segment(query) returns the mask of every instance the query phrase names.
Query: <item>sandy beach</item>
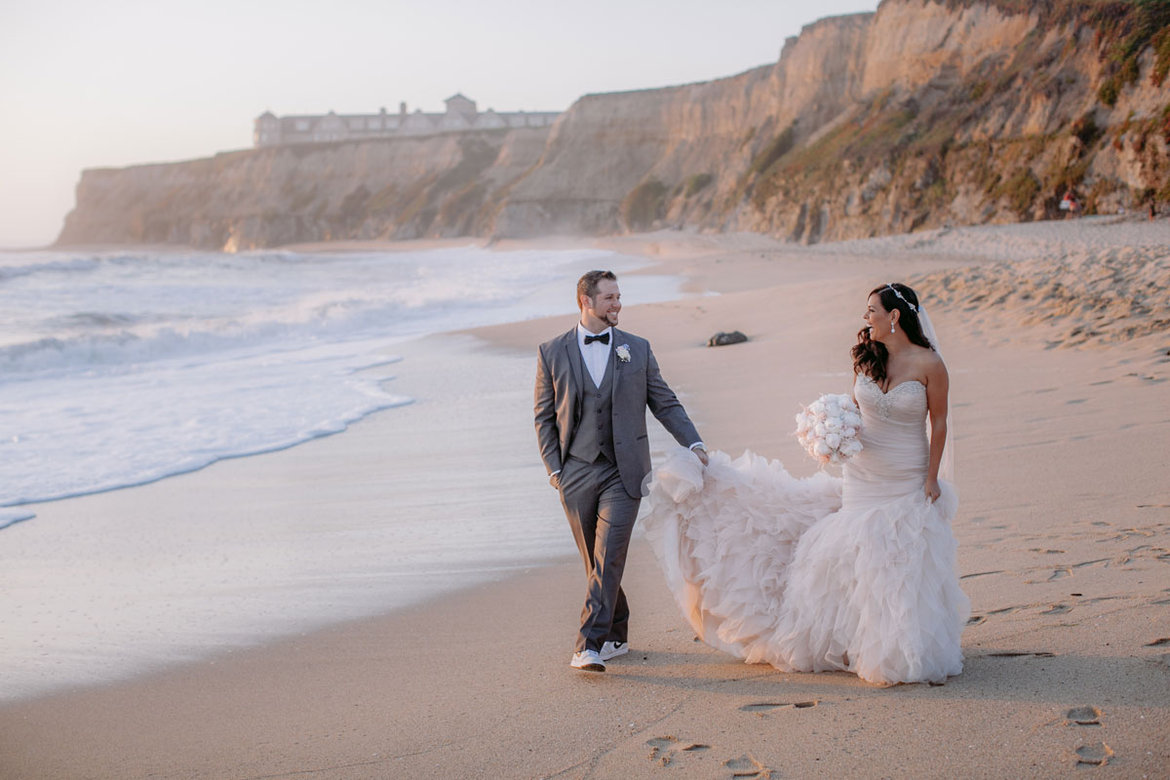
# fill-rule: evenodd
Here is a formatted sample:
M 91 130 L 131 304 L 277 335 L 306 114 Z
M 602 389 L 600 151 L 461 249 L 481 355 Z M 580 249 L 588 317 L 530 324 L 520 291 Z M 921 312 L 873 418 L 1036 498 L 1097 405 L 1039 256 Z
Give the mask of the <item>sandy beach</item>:
M 426 401 L 363 420 L 341 434 L 275 453 L 234 460 L 149 485 L 43 505 L 34 523 L 65 525 L 84 517 L 95 535 L 124 534 L 140 554 L 152 554 L 146 530 L 157 517 L 235 519 L 241 527 L 276 516 L 323 513 L 375 524 L 395 496 L 394 463 L 427 459 L 434 501 L 415 508 L 421 522 L 454 524 L 453 545 L 492 545 L 473 533 L 477 513 L 522 516 L 533 533 L 522 561 L 444 573 L 467 586 L 450 597 L 388 605 L 372 618 L 359 589 L 338 604 L 332 625 L 287 627 L 274 616 L 272 642 L 231 644 L 209 659 L 167 657 L 122 680 L 0 704 L 0 778 L 732 777 L 1166 777 L 1170 770 L 1170 366 L 1170 221 L 1097 219 L 955 229 L 802 248 L 753 235 L 710 236 L 671 232 L 580 242 L 653 260 L 641 273 L 685 277 L 689 298 L 644 306 L 626 296 L 622 327 L 646 337 L 709 447 L 737 455 L 745 449 L 779 459 L 797 476 L 816 470 L 790 433 L 800 403 L 849 387 L 849 356 L 869 288 L 901 280 L 917 288 L 937 326 L 951 374 L 960 509 L 954 525 L 963 587 L 972 601 L 972 618 L 963 636 L 965 671 L 945 684 L 877 688 L 846 674 L 789 674 L 742 664 L 697 642 L 676 608 L 646 542 L 635 538 L 625 580 L 633 614 L 630 653 L 595 676 L 568 667 L 582 592 L 581 568 L 554 492 L 547 488 L 531 428 L 531 384 L 536 344 L 572 326 L 571 315 L 428 337 L 403 347 L 394 387 Z M 328 577 L 328 546 L 345 540 L 321 536 L 321 561 L 292 561 L 307 572 L 301 597 L 312 598 L 314 576 Z M 747 333 L 748 343 L 714 349 L 704 346 L 712 333 L 731 330 Z M 652 445 L 658 458 L 668 438 L 656 427 Z M 84 545 L 69 569 L 84 577 Z M 458 382 L 468 365 L 480 383 Z M 202 605 L 186 614 L 195 632 Z

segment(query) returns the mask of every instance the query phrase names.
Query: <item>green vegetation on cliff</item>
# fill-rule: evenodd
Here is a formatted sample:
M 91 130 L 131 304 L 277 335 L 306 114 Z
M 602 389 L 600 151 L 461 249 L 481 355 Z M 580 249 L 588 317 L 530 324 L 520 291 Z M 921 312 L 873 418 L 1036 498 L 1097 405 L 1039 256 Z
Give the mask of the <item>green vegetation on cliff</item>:
M 641 183 L 627 196 L 622 205 L 622 215 L 630 230 L 637 232 L 651 229 L 655 221 L 662 218 L 667 186 L 654 177 Z
M 1151 83 L 1160 85 L 1170 67 L 1170 2 L 1164 0 L 1109 1 L 1061 0 L 1040 3 L 1022 0 L 943 0 L 950 9 L 990 5 L 1009 15 L 1033 14 L 1039 21 L 1007 61 L 990 57 L 979 63 L 961 80 L 941 80 L 917 94 L 888 89 L 873 96 L 829 130 L 795 141 L 793 125 L 763 147 L 752 163 L 741 189 L 753 209 L 775 232 L 808 241 L 809 204 L 834 204 L 829 211 L 864 221 L 886 220 L 892 230 L 910 230 L 951 220 L 947 205 L 965 192 L 986 199 L 988 215 L 1003 211 L 1023 220 L 1060 216 L 1059 201 L 1064 192 L 1084 187 L 1095 157 L 1111 142 L 1118 152 L 1125 146 L 1139 156 L 1155 130 L 1170 144 L 1170 117 L 1129 122 L 1120 130 L 1101 124 L 1094 110 L 1040 132 L 985 138 L 988 117 L 1011 116 L 1022 100 L 1032 100 L 1041 112 L 1078 87 L 1084 77 L 1073 63 L 1077 41 L 1089 41 L 1103 74 L 1095 93 L 1108 110 L 1138 78 L 1142 53 L 1155 49 Z M 1100 198 L 1114 195 L 1123 184 L 1097 179 L 1080 195 L 1089 214 L 1096 210 Z M 1067 38 L 1065 50 L 1041 45 L 1054 29 Z M 1160 157 L 1152 159 L 1150 171 L 1157 176 Z M 1130 202 L 1145 197 L 1140 190 L 1129 197 Z

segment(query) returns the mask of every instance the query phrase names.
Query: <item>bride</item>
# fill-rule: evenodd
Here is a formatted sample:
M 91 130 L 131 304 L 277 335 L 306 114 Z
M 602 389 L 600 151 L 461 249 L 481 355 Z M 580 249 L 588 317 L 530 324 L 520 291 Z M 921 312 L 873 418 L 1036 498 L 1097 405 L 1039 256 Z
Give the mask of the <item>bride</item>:
M 691 452 L 675 451 L 649 479 L 645 531 L 684 615 L 705 643 L 753 663 L 766 662 L 783 671 L 847 670 L 872 683 L 940 682 L 962 671 L 960 636 L 970 606 L 958 583 L 950 522 L 958 506 L 952 485 L 939 479 L 947 443 L 948 375 L 929 321 L 912 288 L 893 282 L 873 290 L 868 297 L 864 326 L 852 351 L 854 371 L 853 398 L 861 410 L 860 452 L 844 464 L 842 479 L 822 472 L 804 480 L 791 477 L 780 464 L 747 452 L 733 462 L 725 453 L 715 452 L 705 470 Z

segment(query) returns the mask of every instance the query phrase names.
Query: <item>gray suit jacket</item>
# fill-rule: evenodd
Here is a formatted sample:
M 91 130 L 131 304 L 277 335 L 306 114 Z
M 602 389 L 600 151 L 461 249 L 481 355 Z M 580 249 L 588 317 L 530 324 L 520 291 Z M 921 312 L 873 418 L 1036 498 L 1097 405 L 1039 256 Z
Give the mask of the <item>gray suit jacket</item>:
M 682 446 L 689 446 L 701 440 L 681 403 L 663 379 L 649 343 L 644 339 L 614 328 L 612 332 L 611 353 L 613 376 L 612 398 L 614 446 L 618 469 L 627 493 L 635 498 L 641 496 L 642 482 L 651 469 L 645 410 L 649 408 L 652 413 Z M 539 346 L 534 405 L 536 433 L 542 459 L 549 474 L 562 469 L 580 418 L 580 409 L 586 382 L 575 327 L 568 332 Z M 618 347 L 627 346 L 631 357 L 627 363 L 618 358 Z

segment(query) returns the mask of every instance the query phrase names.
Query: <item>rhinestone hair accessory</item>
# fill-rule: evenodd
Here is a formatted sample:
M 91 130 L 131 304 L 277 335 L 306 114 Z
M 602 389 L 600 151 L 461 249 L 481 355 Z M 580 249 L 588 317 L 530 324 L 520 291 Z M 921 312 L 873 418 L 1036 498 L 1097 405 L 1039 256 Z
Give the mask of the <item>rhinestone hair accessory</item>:
M 912 304 L 890 283 L 887 283 L 886 287 L 890 290 L 904 303 L 913 311 L 917 314 L 921 308 Z

